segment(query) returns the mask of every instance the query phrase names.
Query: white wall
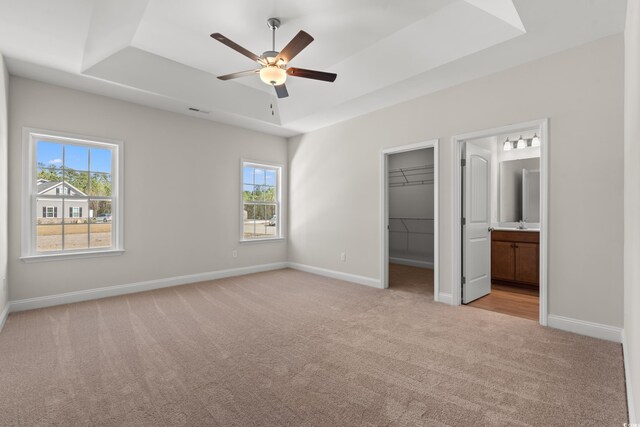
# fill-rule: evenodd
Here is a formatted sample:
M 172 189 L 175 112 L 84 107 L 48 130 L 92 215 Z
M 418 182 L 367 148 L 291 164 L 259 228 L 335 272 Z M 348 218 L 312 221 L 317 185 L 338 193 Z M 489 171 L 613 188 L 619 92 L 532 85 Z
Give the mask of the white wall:
M 380 275 L 379 190 L 379 156 L 380 148 L 440 138 L 440 268 L 441 292 L 450 292 L 452 277 L 450 258 L 453 226 L 459 224 L 452 216 L 452 154 L 451 136 L 464 133 L 550 117 L 549 311 L 553 314 L 619 327 L 623 321 L 623 208 L 623 36 L 616 35 L 480 79 L 331 126 L 290 140 L 290 225 L 289 258 L 294 262 L 379 279 Z M 339 262 L 339 252 L 345 248 L 349 254 L 346 262 Z M 586 203 L 593 204 L 593 209 L 579 210 Z
M 628 380 L 627 389 L 630 393 L 630 407 L 635 409 L 635 420 L 632 412 L 630 422 L 637 422 L 640 409 L 640 263 L 640 73 L 640 0 L 628 0 L 628 9 L 625 34 L 626 42 L 625 95 L 625 182 L 625 205 L 624 218 L 625 234 L 624 245 L 625 317 L 624 322 L 626 367 Z
M 432 266 L 434 259 L 434 185 L 429 183 L 420 185 L 396 186 L 390 185 L 388 190 L 389 210 L 389 257 L 398 258 L 426 262 L 425 266 Z M 388 167 L 389 171 L 405 168 L 428 166 L 434 167 L 434 148 L 428 148 L 406 152 L 388 155 Z M 427 172 L 409 179 L 420 180 L 433 180 L 433 168 L 429 172 L 425 170 L 420 172 Z M 397 218 L 413 218 L 401 220 Z
M 9 224 L 9 292 L 11 301 L 22 299 L 122 284 L 277 262 L 287 261 L 287 241 L 239 244 L 240 216 L 240 158 L 283 164 L 287 164 L 287 145 L 285 139 L 230 126 L 153 109 L 104 97 L 63 88 L 12 76 L 10 80 L 9 115 Z M 33 263 L 20 262 L 21 185 L 22 169 L 21 155 L 22 130 L 25 126 L 124 140 L 124 241 L 126 252 L 123 256 Z M 234 248 L 238 251 L 238 258 L 233 260 L 231 253 Z
M 7 111 L 9 77 L 7 71 L 3 57 L 0 53 L 0 329 L 3 321 L 2 314 L 8 302 L 7 269 L 8 237 L 7 235 L 8 227 L 7 197 L 8 189 L 8 161 L 7 134 L 8 130 Z

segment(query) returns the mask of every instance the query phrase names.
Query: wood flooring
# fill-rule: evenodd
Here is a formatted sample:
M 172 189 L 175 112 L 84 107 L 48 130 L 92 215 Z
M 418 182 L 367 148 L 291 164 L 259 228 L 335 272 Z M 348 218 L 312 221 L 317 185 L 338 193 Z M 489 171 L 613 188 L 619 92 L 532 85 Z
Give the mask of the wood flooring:
M 473 307 L 538 321 L 539 317 L 539 291 L 510 286 L 493 284 L 491 293 L 466 305 Z
M 468 306 L 537 321 L 539 317 L 539 291 L 505 285 L 492 284 L 492 293 L 472 302 Z M 433 295 L 433 270 L 397 264 L 389 264 L 389 286 L 394 289 L 417 293 Z

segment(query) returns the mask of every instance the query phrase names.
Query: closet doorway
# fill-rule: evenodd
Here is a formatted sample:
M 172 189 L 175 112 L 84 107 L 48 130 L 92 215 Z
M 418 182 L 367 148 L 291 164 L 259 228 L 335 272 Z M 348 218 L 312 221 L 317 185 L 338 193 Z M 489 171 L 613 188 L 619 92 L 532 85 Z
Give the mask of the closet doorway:
M 381 275 L 384 288 L 396 288 L 432 296 L 438 302 L 439 284 L 438 277 L 438 140 L 433 140 L 420 143 L 384 149 L 381 153 L 381 210 L 382 214 L 381 227 L 382 254 L 381 258 L 382 270 Z

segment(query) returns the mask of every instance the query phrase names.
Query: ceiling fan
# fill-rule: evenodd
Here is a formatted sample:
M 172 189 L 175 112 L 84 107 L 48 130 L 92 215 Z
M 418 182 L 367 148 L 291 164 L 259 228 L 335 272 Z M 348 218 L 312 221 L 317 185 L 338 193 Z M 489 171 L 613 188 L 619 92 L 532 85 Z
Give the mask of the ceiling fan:
M 281 21 L 276 18 L 269 18 L 266 23 L 272 31 L 272 51 L 265 51 L 260 57 L 218 33 L 212 33 L 211 37 L 256 62 L 262 67 L 260 68 L 219 76 L 219 80 L 228 80 L 258 74 L 263 82 L 274 87 L 278 98 L 284 98 L 288 96 L 288 92 L 285 83 L 287 76 L 299 77 L 330 82 L 335 81 L 337 74 L 293 67 L 287 68 L 290 61 L 315 39 L 304 31 L 300 31 L 280 52 L 275 51 L 275 31 L 280 27 Z

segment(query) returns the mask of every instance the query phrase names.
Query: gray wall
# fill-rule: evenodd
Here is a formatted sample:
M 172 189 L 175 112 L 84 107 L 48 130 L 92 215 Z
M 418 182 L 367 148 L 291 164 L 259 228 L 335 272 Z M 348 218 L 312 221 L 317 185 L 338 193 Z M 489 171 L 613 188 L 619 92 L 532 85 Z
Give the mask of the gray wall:
M 7 144 L 8 122 L 8 92 L 9 78 L 2 55 L 0 53 L 0 313 L 2 313 L 6 306 L 8 301 L 7 259 L 8 249 L 8 195 L 8 149 Z
M 628 363 L 626 367 L 628 378 L 627 391 L 633 391 L 633 405 L 636 411 L 640 411 L 640 255 L 640 67 L 640 0 L 628 0 L 628 8 L 626 28 L 625 111 L 625 211 L 624 215 L 625 237 L 624 242 L 625 320 L 624 324 L 625 342 L 625 351 Z M 631 423 L 638 422 L 638 412 L 635 419 L 630 419 Z
M 452 214 L 452 154 L 451 136 L 464 133 L 550 117 L 549 284 L 549 312 L 553 314 L 619 327 L 623 324 L 623 143 L 623 83 L 624 47 L 622 35 L 616 35 L 483 78 L 290 139 L 290 225 L 289 258 L 294 262 L 380 279 L 379 194 L 380 148 L 440 138 L 440 284 L 442 292 L 450 292 L 452 277 L 451 254 L 455 219 Z M 594 207 L 575 215 L 575 207 L 587 204 Z M 339 254 L 345 248 L 349 254 L 347 262 L 340 262 Z M 317 227 L 320 220 L 332 227 Z
M 283 164 L 287 163 L 287 145 L 284 139 L 209 121 L 166 112 L 112 99 L 11 76 L 9 104 L 9 156 L 11 168 L 9 172 L 9 267 L 10 299 L 15 300 L 149 280 L 283 261 L 287 261 L 287 246 L 285 241 L 239 244 L 240 216 L 240 158 Z M 22 167 L 21 157 L 22 131 L 23 126 L 115 139 L 124 141 L 124 240 L 126 252 L 123 256 L 34 263 L 20 262 L 21 187 Z M 238 258 L 232 258 L 231 251 L 238 250 Z
M 390 186 L 388 191 L 390 224 L 389 241 L 389 257 L 421 261 L 433 264 L 434 258 L 434 222 L 425 219 L 434 219 L 434 187 L 432 183 L 422 185 L 398 186 Z M 388 159 L 388 170 L 434 165 L 434 148 L 428 148 L 409 152 L 392 154 Z M 434 178 L 432 173 L 412 178 L 421 180 Z M 423 220 L 406 220 L 401 221 L 393 218 L 422 218 Z

